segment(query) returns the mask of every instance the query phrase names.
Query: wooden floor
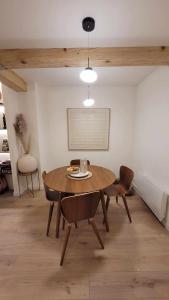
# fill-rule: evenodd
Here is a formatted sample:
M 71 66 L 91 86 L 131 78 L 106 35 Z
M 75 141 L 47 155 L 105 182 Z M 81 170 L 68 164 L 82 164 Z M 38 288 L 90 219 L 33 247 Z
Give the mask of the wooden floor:
M 99 206 L 96 220 L 106 249 L 101 250 L 91 228 L 86 222 L 78 224 L 78 229 L 73 229 L 63 267 L 59 266 L 60 256 L 64 233 L 62 230 L 60 240 L 55 240 L 55 217 L 53 220 L 49 238 L 45 236 L 48 208 L 48 204 L 42 192 L 37 194 L 35 198 L 28 196 L 20 199 L 11 197 L 0 197 L 0 300 L 42 300 L 91 299 L 96 300 L 121 299 L 132 300 L 137 299 L 152 300 L 169 299 L 169 234 L 160 224 L 140 199 L 133 197 L 127 198 L 132 217 L 134 223 L 129 223 L 121 201 L 118 206 L 112 198 L 109 214 L 110 233 L 106 233 L 102 221 L 102 212 Z

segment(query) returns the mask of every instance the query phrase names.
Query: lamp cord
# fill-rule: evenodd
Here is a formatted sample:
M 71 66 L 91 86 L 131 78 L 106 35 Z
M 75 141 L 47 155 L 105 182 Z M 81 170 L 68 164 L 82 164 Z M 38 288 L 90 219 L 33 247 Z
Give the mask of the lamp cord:
M 88 86 L 88 99 L 90 99 L 90 86 L 88 84 L 87 88 Z
M 88 69 L 90 64 L 89 61 L 89 31 L 88 33 Z M 86 86 L 88 87 L 88 99 L 90 99 L 90 85 Z
M 89 67 L 89 31 L 88 33 L 88 69 Z

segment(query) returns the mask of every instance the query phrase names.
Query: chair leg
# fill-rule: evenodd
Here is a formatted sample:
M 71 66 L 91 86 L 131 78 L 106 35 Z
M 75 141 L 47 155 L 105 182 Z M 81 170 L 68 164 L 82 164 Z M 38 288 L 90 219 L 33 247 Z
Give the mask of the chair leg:
M 108 211 L 109 204 L 110 202 L 110 198 L 107 194 L 106 207 L 106 211 Z M 103 225 L 105 223 L 105 219 L 103 217 Z
M 107 212 L 108 210 L 108 209 L 110 201 L 110 198 L 107 194 L 106 207 Z
M 57 212 L 56 227 L 56 238 L 59 238 L 59 229 L 60 225 L 61 213 L 61 198 L 58 202 Z
M 50 203 L 49 211 L 48 220 L 46 235 L 48 236 L 49 235 L 50 225 L 52 217 L 53 212 L 54 202 Z
M 132 221 L 129 210 L 125 196 L 122 196 L 122 197 L 126 210 L 130 223 L 132 223 Z
M 118 205 L 118 196 L 116 194 L 116 202 Z
M 66 235 L 63 247 L 61 256 L 60 265 L 61 267 L 63 264 L 64 258 L 67 246 L 68 241 L 70 234 L 71 228 L 71 224 L 68 224 Z
M 75 228 L 78 228 L 77 222 L 73 223 L 75 224 Z
M 65 228 L 65 219 L 63 217 L 62 224 L 62 230 L 66 229 Z
M 101 189 L 100 191 L 100 198 L 102 206 L 104 218 L 104 220 L 106 227 L 106 231 L 109 232 L 109 225 L 107 216 L 106 203 L 105 205 L 104 193 Z
M 100 236 L 97 228 L 95 223 L 94 219 L 90 219 L 90 222 L 92 226 L 94 233 L 95 233 L 98 240 L 100 244 L 102 249 L 104 249 L 104 246 Z

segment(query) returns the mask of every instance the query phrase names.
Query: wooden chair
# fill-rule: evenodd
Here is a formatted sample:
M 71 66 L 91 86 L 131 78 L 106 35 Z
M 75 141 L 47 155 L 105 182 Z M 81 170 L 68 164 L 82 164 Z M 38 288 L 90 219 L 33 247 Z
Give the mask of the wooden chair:
M 70 166 L 80 166 L 80 159 L 75 159 L 73 160 L 70 161 Z M 63 218 L 63 224 L 62 227 L 64 231 L 65 222 Z M 90 165 L 90 161 L 88 159 L 87 161 L 87 165 L 89 166 Z M 75 225 L 77 229 L 77 221 L 75 224 Z
M 73 165 L 79 165 L 80 167 L 80 159 L 73 159 L 75 160 L 71 160 L 70 163 L 71 167 Z M 90 161 L 88 159 L 87 161 L 87 165 L 89 166 L 90 165 Z
M 70 193 L 63 193 L 50 189 L 45 185 L 44 180 L 47 173 L 45 172 L 47 171 L 43 171 L 42 175 L 45 191 L 46 197 L 49 202 L 50 200 L 49 214 L 48 219 L 47 230 L 46 234 L 48 237 L 49 233 L 51 220 L 52 218 L 53 210 L 55 202 L 57 202 L 57 210 L 56 227 L 56 238 L 60 237 L 59 236 L 60 219 L 61 217 L 61 199 L 64 197 L 72 196 L 74 194 Z M 63 218 L 63 222 L 62 229 L 64 229 L 64 222 L 65 220 Z M 75 223 L 75 227 L 77 228 L 77 223 Z
M 57 221 L 56 228 L 60 227 L 59 226 L 60 220 L 60 204 L 62 196 L 62 194 L 61 193 L 50 189 L 46 186 L 44 181 L 47 173 L 45 172 L 47 171 L 43 171 L 42 176 L 45 190 L 46 198 L 50 203 L 48 219 L 46 235 L 48 236 L 49 235 L 50 225 L 52 217 L 54 205 L 56 201 L 58 203 L 57 214 Z
M 65 220 L 68 222 L 68 225 L 65 239 L 61 256 L 60 265 L 64 264 L 63 263 L 64 258 L 68 241 L 70 235 L 71 227 L 72 223 L 75 223 L 79 221 L 88 219 L 90 224 L 91 224 L 94 231 L 100 244 L 102 249 L 104 249 L 104 246 L 98 231 L 95 223 L 94 218 L 100 199 L 100 192 L 95 192 L 91 193 L 87 193 L 68 197 L 62 199 L 61 202 L 61 211 Z
M 132 222 L 129 210 L 126 199 L 126 196 L 129 191 L 134 176 L 134 172 L 129 168 L 125 166 L 121 166 L 120 169 L 120 175 L 119 180 L 118 180 L 112 185 L 104 190 L 104 191 L 107 196 L 106 205 L 106 209 L 108 210 L 110 200 L 110 196 L 116 196 L 116 201 L 118 204 L 118 197 L 121 196 L 123 200 L 125 207 L 130 223 Z

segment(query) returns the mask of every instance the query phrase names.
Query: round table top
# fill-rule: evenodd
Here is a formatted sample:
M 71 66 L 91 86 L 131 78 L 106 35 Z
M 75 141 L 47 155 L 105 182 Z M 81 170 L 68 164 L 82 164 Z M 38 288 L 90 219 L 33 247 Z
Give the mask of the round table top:
M 50 188 L 57 191 L 62 192 L 78 194 L 79 193 L 91 192 L 99 190 L 102 190 L 113 184 L 116 178 L 113 172 L 110 170 L 103 167 L 92 165 L 88 166 L 88 170 L 92 172 L 92 177 L 86 179 L 78 180 L 72 179 L 67 177 L 67 166 L 55 169 L 46 174 L 45 180 L 45 184 Z

